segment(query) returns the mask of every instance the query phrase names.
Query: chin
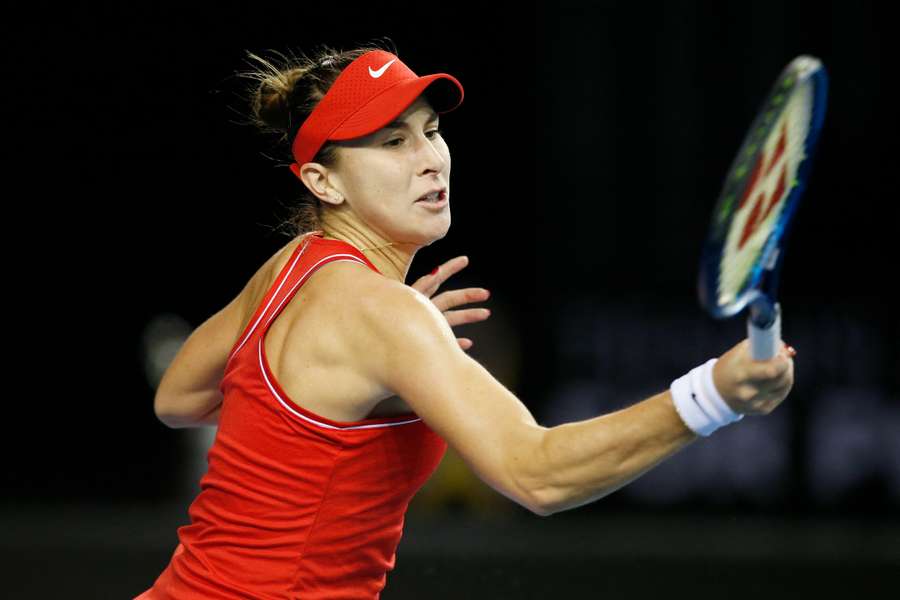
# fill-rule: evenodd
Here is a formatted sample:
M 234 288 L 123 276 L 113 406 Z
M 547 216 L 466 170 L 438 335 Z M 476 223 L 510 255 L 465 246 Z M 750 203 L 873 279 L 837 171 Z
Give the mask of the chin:
M 447 234 L 449 229 L 448 227 L 444 232 L 437 236 L 432 238 L 426 245 L 429 245 L 444 238 Z
M 434 232 L 430 243 L 437 241 L 444 238 L 448 234 L 451 224 L 448 211 L 448 216 L 446 222 Z
M 415 243 L 421 246 L 426 246 L 445 237 L 449 232 L 451 221 L 449 210 L 448 208 L 440 214 L 428 215 L 423 219 L 418 219 L 414 222 L 409 224 L 410 228 L 406 230 L 400 239 L 415 240 Z
M 414 237 L 416 245 L 421 247 L 428 246 L 444 238 L 447 234 L 447 229 L 436 232 L 431 232 L 427 233 L 419 232 Z

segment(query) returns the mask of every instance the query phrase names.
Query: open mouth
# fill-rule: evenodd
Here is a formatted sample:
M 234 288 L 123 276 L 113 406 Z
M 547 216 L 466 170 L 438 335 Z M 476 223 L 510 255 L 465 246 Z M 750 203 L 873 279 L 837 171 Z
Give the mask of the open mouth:
M 437 204 L 445 200 L 447 195 L 446 190 L 439 190 L 426 195 L 420 198 L 417 202 L 423 202 L 433 204 Z

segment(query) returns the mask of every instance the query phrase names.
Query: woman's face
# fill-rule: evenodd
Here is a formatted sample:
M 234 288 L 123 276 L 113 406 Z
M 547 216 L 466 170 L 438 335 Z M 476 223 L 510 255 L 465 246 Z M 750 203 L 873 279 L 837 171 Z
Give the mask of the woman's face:
M 447 144 L 438 132 L 438 117 L 424 96 L 420 97 L 390 124 L 367 136 L 339 142 L 337 167 L 333 171 L 334 178 L 353 212 L 366 225 L 388 240 L 424 246 L 444 237 L 449 229 L 451 221 L 449 202 L 449 180 L 451 161 Z M 418 199 L 438 187 L 446 190 L 439 204 L 435 205 Z

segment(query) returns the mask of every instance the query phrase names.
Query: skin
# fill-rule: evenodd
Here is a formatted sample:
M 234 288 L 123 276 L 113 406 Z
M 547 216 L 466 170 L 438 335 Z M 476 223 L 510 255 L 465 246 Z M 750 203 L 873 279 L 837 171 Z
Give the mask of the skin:
M 393 244 L 366 255 L 382 274 L 399 282 L 404 282 L 415 254 L 420 248 L 444 237 L 451 225 L 450 203 L 437 213 L 415 202 L 431 189 L 446 187 L 449 201 L 451 160 L 448 145 L 437 131 L 438 123 L 437 116 L 425 98 L 421 96 L 397 118 L 407 126 L 400 128 L 383 128 L 370 135 L 339 143 L 337 167 L 329 168 L 317 163 L 307 163 L 301 166 L 301 178 L 308 189 L 327 206 L 323 220 L 323 229 L 328 237 L 345 240 L 360 249 Z
M 407 127 L 377 133 L 341 144 L 336 167 L 328 168 L 312 162 L 301 166 L 302 181 L 328 208 L 323 225 L 326 236 L 344 240 L 364 251 L 382 274 L 353 262 L 333 262 L 315 272 L 268 330 L 264 344 L 268 361 L 291 399 L 303 398 L 303 407 L 340 421 L 412 411 L 447 441 L 481 479 L 509 498 L 544 516 L 597 500 L 617 490 L 699 438 L 681 422 L 668 389 L 614 413 L 549 428 L 539 425 L 523 403 L 463 350 L 472 344 L 455 337 L 451 325 L 485 319 L 486 313 L 449 310 L 462 304 L 487 298 L 486 290 L 458 290 L 431 297 L 445 279 L 468 264 L 460 256 L 410 286 L 403 283 L 416 250 L 445 236 L 450 225 L 449 204 L 438 213 L 414 202 L 432 187 L 449 186 L 450 156 L 446 143 L 435 133 L 428 103 L 422 97 L 400 115 Z M 173 428 L 217 423 L 222 398 L 217 390 L 229 352 L 298 240 L 294 240 L 265 264 L 238 297 L 194 332 L 169 367 L 158 389 L 154 407 L 159 418 Z M 714 385 L 736 413 L 767 415 L 785 400 L 793 384 L 793 350 L 786 346 L 770 361 L 753 361 L 745 339 L 721 356 L 713 371 Z

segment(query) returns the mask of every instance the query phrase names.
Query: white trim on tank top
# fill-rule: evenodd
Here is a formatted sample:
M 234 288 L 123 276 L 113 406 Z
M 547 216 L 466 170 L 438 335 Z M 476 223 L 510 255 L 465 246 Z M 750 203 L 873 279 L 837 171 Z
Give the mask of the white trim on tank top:
M 258 345 L 258 355 L 260 371 L 270 391 L 282 406 L 297 417 L 323 428 L 338 430 L 371 429 L 403 425 L 420 421 L 420 417 L 408 420 L 396 422 L 346 426 L 337 426 L 322 422 L 304 415 L 290 406 L 278 393 L 267 376 L 263 361 L 263 348 L 264 336 L 261 335 Z M 321 259 L 313 265 L 302 275 L 291 289 L 285 296 L 269 317 L 264 326 L 265 329 L 278 313 L 282 305 L 290 298 L 295 290 L 304 283 L 306 278 L 322 263 L 326 261 L 335 262 L 356 262 L 368 268 L 367 264 L 352 254 L 333 254 Z M 296 263 L 295 260 L 284 279 L 287 280 Z M 268 307 L 263 311 L 263 315 L 268 311 Z M 277 290 L 272 299 L 277 295 Z M 346 258 L 334 258 L 336 257 L 348 257 Z
M 267 327 L 274 317 L 278 314 L 281 307 L 288 299 L 292 297 L 294 291 L 300 286 L 304 284 L 306 279 L 311 276 L 311 272 L 317 268 L 322 263 L 326 261 L 337 262 L 356 262 L 368 268 L 365 262 L 351 254 L 333 254 L 321 259 L 313 265 L 301 276 L 293 287 L 282 299 L 278 306 L 272 312 L 264 327 Z M 336 257 L 349 257 L 332 260 Z M 291 274 L 289 272 L 285 279 Z
M 288 271 L 282 279 L 266 306 L 240 343 L 228 359 L 227 364 L 238 354 L 243 346 L 253 334 L 259 323 L 266 314 L 270 306 L 277 296 L 281 288 L 287 280 L 290 274 L 293 270 L 297 262 L 307 249 L 311 240 L 307 240 L 300 251 L 293 260 Z
M 267 376 L 265 367 L 263 361 L 263 338 L 261 335 L 258 347 L 259 368 L 269 390 L 282 406 L 294 415 L 317 426 L 328 429 L 337 430 L 345 430 L 368 429 L 389 427 L 408 424 L 420 421 L 420 417 L 408 420 L 395 422 L 370 424 L 347 426 L 337 426 L 322 422 L 307 416 L 292 408 L 278 393 Z

